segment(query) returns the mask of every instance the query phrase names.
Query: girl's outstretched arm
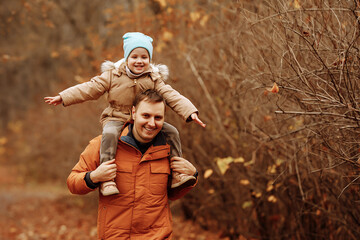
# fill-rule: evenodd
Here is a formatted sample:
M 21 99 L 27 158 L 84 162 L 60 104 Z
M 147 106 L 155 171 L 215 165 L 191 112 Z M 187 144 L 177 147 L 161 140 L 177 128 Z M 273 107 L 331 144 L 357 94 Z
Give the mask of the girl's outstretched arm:
M 62 103 L 62 99 L 60 95 L 53 97 L 45 97 L 44 99 L 46 104 L 47 102 L 49 105 L 53 105 L 56 106 Z

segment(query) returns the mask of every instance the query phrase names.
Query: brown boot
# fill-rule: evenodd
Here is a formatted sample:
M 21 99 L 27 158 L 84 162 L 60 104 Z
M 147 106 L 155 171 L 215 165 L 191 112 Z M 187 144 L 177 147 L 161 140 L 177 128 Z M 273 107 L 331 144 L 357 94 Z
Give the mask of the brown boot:
M 119 190 L 118 190 L 115 182 L 113 181 L 109 181 L 101 183 L 100 187 L 100 191 L 103 196 L 107 196 L 117 194 L 119 194 Z
M 171 188 L 185 188 L 194 185 L 196 182 L 196 178 L 193 176 L 188 175 L 176 172 L 172 172 L 172 177 Z

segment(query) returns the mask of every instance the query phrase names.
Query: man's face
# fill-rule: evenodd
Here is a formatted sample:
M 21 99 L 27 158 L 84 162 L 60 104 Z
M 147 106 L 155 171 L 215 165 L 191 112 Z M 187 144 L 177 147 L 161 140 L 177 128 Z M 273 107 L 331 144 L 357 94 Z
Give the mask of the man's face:
M 146 143 L 152 141 L 153 139 L 159 132 L 163 127 L 165 111 L 165 106 L 163 102 L 153 103 L 147 102 L 145 98 L 145 100 L 141 101 L 136 108 L 134 106 L 132 109 L 132 117 L 134 121 L 133 135 L 139 142 Z

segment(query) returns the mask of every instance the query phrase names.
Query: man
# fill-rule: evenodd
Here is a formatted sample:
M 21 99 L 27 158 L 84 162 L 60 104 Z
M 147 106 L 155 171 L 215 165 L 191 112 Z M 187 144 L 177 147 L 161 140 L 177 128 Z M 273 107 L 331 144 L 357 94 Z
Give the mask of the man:
M 150 240 L 171 239 L 172 233 L 172 220 L 168 200 L 174 200 L 183 196 L 196 185 L 196 180 L 189 186 L 179 189 L 173 189 L 169 188 L 170 169 L 189 175 L 197 176 L 197 171 L 191 163 L 181 157 L 173 157 L 170 165 L 168 160 L 170 149 L 161 130 L 164 122 L 165 108 L 164 100 L 154 90 L 150 90 L 138 95 L 135 99 L 132 110 L 132 121 L 125 124 L 119 139 L 117 151 L 115 159 L 99 165 L 99 154 L 101 135 L 92 140 L 81 155 L 79 161 L 75 166 L 69 176 L 67 182 L 69 190 L 75 194 L 85 194 L 95 190 L 102 182 L 114 179 L 118 187 L 120 194 L 108 196 L 99 195 L 98 226 L 98 239 L 143 239 Z

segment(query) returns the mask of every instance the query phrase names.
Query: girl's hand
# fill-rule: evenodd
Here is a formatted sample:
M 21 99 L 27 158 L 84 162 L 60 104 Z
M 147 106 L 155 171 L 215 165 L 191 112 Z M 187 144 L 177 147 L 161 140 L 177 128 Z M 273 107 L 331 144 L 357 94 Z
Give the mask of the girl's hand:
M 46 104 L 47 102 L 49 105 L 53 105 L 56 106 L 62 103 L 63 102 L 61 97 L 59 94 L 58 96 L 52 97 L 45 97 L 44 99 Z
M 181 173 L 192 176 L 196 173 L 196 169 L 190 162 L 183 158 L 174 156 L 176 157 L 172 157 L 170 161 L 171 161 L 170 166 L 173 171 Z
M 196 123 L 205 128 L 206 126 L 207 125 L 203 123 L 199 118 L 197 113 L 192 113 L 191 116 L 192 120 Z

